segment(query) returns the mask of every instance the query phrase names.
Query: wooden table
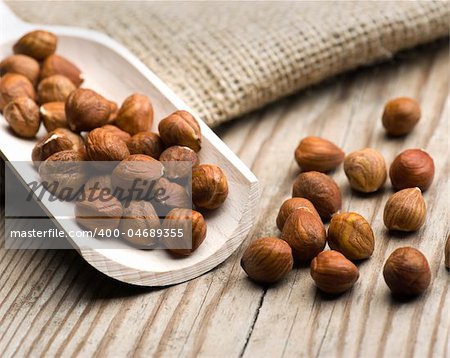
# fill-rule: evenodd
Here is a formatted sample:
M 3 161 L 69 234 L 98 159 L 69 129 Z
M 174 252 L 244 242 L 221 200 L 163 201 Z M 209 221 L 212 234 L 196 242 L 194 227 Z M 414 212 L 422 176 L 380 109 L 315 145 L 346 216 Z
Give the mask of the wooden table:
M 345 75 L 281 101 L 261 111 L 217 129 L 220 136 L 252 169 L 260 180 L 262 191 L 261 204 L 253 232 L 234 255 L 214 270 L 192 281 L 167 288 L 140 288 L 119 283 L 95 271 L 73 251 L 0 251 L 0 353 L 1 357 L 30 355 L 97 356 L 171 356 L 278 357 L 282 356 L 369 357 L 450 356 L 450 273 L 444 269 L 443 256 L 444 240 L 449 230 L 449 179 L 450 166 L 448 100 L 449 86 L 449 50 L 445 41 L 404 53 L 391 62 Z M 290 195 L 292 182 L 299 171 L 292 156 L 299 139 L 307 135 L 319 135 L 333 140 L 348 152 L 368 146 L 380 149 L 389 163 L 402 148 L 423 147 L 434 157 L 437 170 L 433 185 L 425 195 L 428 205 L 427 225 L 417 233 L 400 237 L 388 235 L 382 224 L 382 208 L 391 191 L 389 183 L 381 195 L 361 196 L 350 191 L 342 168 L 333 174 L 344 192 L 344 210 L 358 211 L 371 222 L 376 236 L 376 247 L 374 257 L 360 265 L 361 277 L 352 291 L 334 299 L 327 297 L 316 291 L 307 268 L 294 269 L 287 279 L 272 288 L 260 287 L 248 280 L 239 263 L 243 250 L 256 237 L 278 234 L 274 223 L 279 204 Z M 433 276 L 432 288 L 421 298 L 408 302 L 400 302 L 391 298 L 381 274 L 384 261 L 395 248 L 406 245 L 420 248 L 429 259 Z M 380 115 L 386 100 L 401 95 L 416 97 L 422 105 L 423 118 L 414 132 L 405 138 L 394 140 L 386 138 L 381 127 Z

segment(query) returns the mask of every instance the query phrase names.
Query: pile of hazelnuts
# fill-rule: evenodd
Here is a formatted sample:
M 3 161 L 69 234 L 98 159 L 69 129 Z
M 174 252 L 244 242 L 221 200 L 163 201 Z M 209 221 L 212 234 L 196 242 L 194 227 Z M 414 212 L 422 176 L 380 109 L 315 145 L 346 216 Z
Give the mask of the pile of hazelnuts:
M 319 289 L 328 294 L 340 294 L 350 289 L 359 278 L 359 271 L 355 263 L 373 256 L 375 245 L 375 237 L 370 224 L 363 216 L 355 212 L 340 212 L 342 205 L 341 191 L 337 183 L 326 173 L 336 169 L 342 163 L 351 188 L 363 195 L 379 191 L 384 185 L 388 175 L 395 191 L 385 203 L 383 221 L 389 231 L 411 232 L 419 230 L 425 224 L 426 204 L 422 194 L 432 185 L 435 169 L 433 159 L 423 149 L 407 149 L 396 156 L 388 171 L 383 155 L 373 148 L 365 148 L 345 155 L 342 149 L 330 141 L 319 137 L 307 137 L 301 140 L 295 151 L 295 158 L 302 171 L 294 181 L 291 199 L 286 200 L 281 206 L 275 223 L 282 234 L 278 237 L 265 237 L 252 241 L 242 256 L 241 265 L 250 278 L 259 283 L 268 284 L 281 280 L 292 270 L 294 262 L 303 265 L 309 265 L 312 278 Z M 394 251 L 385 262 L 383 273 L 387 284 L 394 295 L 409 296 L 421 295 L 431 283 L 431 271 L 426 257 L 414 247 L 403 247 Z M 388 137 L 404 136 L 414 128 L 421 116 L 419 104 L 412 98 L 395 98 L 385 105 L 382 121 Z M 446 254 L 448 267 L 449 248 L 447 244 Z M 328 231 L 324 226 L 324 222 L 329 222 Z M 327 242 L 330 250 L 324 251 Z
M 80 225 L 90 230 L 119 228 L 127 242 L 140 247 L 151 248 L 157 244 L 157 236 L 136 234 L 150 229 L 171 228 L 176 221 L 191 222 L 192 244 L 187 243 L 186 248 L 170 249 L 173 253 L 184 256 L 189 255 L 199 247 L 206 237 L 207 227 L 201 211 L 218 209 L 225 201 L 228 195 L 228 183 L 224 170 L 213 164 L 200 164 L 198 154 L 202 145 L 202 137 L 200 127 L 193 115 L 183 110 L 176 111 L 160 121 L 158 126 L 159 134 L 151 131 L 154 117 L 152 103 L 148 97 L 139 93 L 135 93 L 126 98 L 121 106 L 90 89 L 80 88 L 84 80 L 80 69 L 69 60 L 56 53 L 58 39 L 53 33 L 37 30 L 24 35 L 13 46 L 13 54 L 0 62 L 0 109 L 14 134 L 23 138 L 36 138 L 42 122 L 48 133 L 39 138 L 31 154 L 33 162 L 51 193 L 65 200 L 63 188 L 81 188 L 98 191 L 99 195 L 84 196 L 76 201 L 75 216 Z M 143 200 L 133 200 L 126 205 L 114 196 L 114 188 L 121 185 L 125 186 L 140 178 L 149 183 L 157 181 L 156 187 L 164 189 L 164 200 L 157 204 L 167 210 L 162 222 L 151 202 Z M 110 171 L 91 177 L 81 168 L 80 163 L 91 161 L 100 168 L 103 162 L 118 162 Z M 191 174 L 192 193 L 187 192 L 185 185 Z M 175 162 L 188 164 L 175 167 L 166 164 Z M 68 164 L 64 166 L 52 165 L 59 163 Z M 61 185 L 51 186 L 56 181 Z

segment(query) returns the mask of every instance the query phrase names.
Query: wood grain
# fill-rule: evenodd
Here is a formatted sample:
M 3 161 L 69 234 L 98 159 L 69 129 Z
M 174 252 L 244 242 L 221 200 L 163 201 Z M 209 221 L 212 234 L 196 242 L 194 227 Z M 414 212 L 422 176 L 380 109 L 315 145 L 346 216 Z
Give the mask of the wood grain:
M 449 83 L 449 49 L 446 41 L 402 54 L 389 63 L 351 73 L 310 89 L 216 130 L 223 139 L 258 176 L 262 190 L 262 200 L 254 229 L 240 249 L 219 267 L 197 279 L 164 289 L 148 289 L 121 284 L 97 272 L 72 251 L 0 251 L 0 353 L 1 357 L 18 356 L 150 356 L 303 357 L 435 357 L 450 356 L 450 273 L 444 268 L 443 249 L 449 230 L 449 186 L 450 164 L 448 103 Z M 424 147 L 434 158 L 437 170 L 434 183 L 425 196 L 428 206 L 427 225 L 416 234 L 399 236 L 388 235 L 382 224 L 382 208 L 391 191 L 388 184 L 381 195 L 360 196 L 350 190 L 341 168 L 333 174 L 344 193 L 344 208 L 359 212 L 372 223 L 376 237 L 376 248 L 373 258 L 360 264 L 361 277 L 352 291 L 332 300 L 315 289 L 307 268 L 297 268 L 282 282 L 271 288 L 257 286 L 247 279 L 239 264 L 241 253 L 252 239 L 265 235 L 278 235 L 275 220 L 279 204 L 290 195 L 292 181 L 299 172 L 292 155 L 299 139 L 306 135 L 320 135 L 335 141 L 347 152 L 368 146 L 378 148 L 389 162 L 405 147 Z M 391 297 L 380 273 L 386 257 L 397 247 L 407 245 L 419 247 L 429 259 L 433 275 L 432 287 L 423 297 L 409 302 L 399 302 Z M 420 101 L 424 117 L 415 131 L 405 138 L 394 140 L 386 138 L 381 127 L 380 115 L 385 100 L 400 95 L 412 96 Z

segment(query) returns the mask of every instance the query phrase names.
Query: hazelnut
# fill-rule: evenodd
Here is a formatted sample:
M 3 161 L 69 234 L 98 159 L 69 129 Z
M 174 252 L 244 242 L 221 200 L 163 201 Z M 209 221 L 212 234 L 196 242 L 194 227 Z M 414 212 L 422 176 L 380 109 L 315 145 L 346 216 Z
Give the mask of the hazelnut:
M 115 123 L 119 128 L 133 135 L 140 132 L 150 131 L 153 123 L 153 108 L 149 99 L 144 95 L 136 93 L 126 98 L 119 110 Z
M 302 198 L 291 198 L 284 201 L 281 207 L 280 207 L 276 221 L 277 226 L 280 231 L 282 231 L 285 223 L 289 216 L 297 209 L 302 208 L 306 208 L 316 215 L 320 219 L 319 215 L 312 203 L 308 199 Z
M 352 288 L 359 277 L 359 269 L 349 260 L 339 252 L 332 250 L 319 253 L 311 262 L 311 275 L 317 287 L 322 291 L 329 294 L 340 294 Z
M 41 81 L 38 86 L 38 95 L 39 103 L 43 104 L 49 102 L 65 102 L 67 98 L 76 88 L 75 86 L 68 78 L 61 75 L 53 75 L 46 78 Z
M 111 114 L 111 103 L 102 96 L 92 90 L 79 88 L 72 92 L 68 97 L 65 106 L 66 117 L 70 128 L 76 132 L 92 130 L 107 123 Z
M 19 74 L 11 73 L 6 73 L 0 80 L 0 111 L 3 111 L 4 107 L 11 101 L 16 98 L 21 97 L 28 97 L 33 100 L 36 100 L 36 95 L 32 83 L 24 76 Z
M 124 207 L 121 221 L 119 227 L 123 239 L 132 244 L 140 248 L 150 248 L 157 243 L 156 235 L 152 236 L 149 230 L 155 230 L 160 228 L 160 224 L 159 217 L 151 203 L 146 201 L 131 201 L 128 205 Z
M 40 66 L 38 62 L 34 59 L 28 56 L 24 55 L 12 55 L 0 62 L 0 77 L 8 73 L 12 73 L 19 74 L 24 76 L 34 85 L 36 84 L 39 77 L 40 70 Z
M 241 260 L 241 266 L 248 276 L 253 280 L 260 283 L 269 284 L 277 282 L 286 277 L 293 268 L 293 260 L 292 251 L 290 247 L 286 242 L 275 237 L 265 237 L 254 240 L 245 250 Z
M 385 263 L 383 273 L 385 281 L 393 294 L 404 296 L 413 296 L 422 294 L 429 286 L 431 279 L 431 271 L 427 259 L 421 252 L 414 248 L 410 247 L 403 247 L 394 251 L 389 257 Z
M 158 191 L 160 193 L 156 199 L 156 201 L 165 206 L 172 208 L 191 208 L 192 204 L 189 196 L 184 186 L 171 182 L 164 178 L 160 178 L 155 186 L 155 192 Z
M 413 99 L 404 97 L 400 97 L 392 100 L 386 103 L 382 117 L 382 123 L 388 135 L 397 136 L 404 135 L 411 132 L 420 119 L 421 115 L 420 107 L 417 101 Z
M 364 217 L 354 212 L 348 212 L 346 213 L 340 213 L 333 216 L 328 229 L 328 243 L 331 249 L 341 252 L 346 257 L 351 260 L 362 260 L 370 257 L 374 251 L 375 241 L 374 235 L 371 227 Z
M 174 238 L 171 238 L 172 242 L 166 242 L 167 249 L 173 254 L 183 256 L 189 256 L 202 244 L 206 237 L 207 230 L 207 226 L 202 214 L 194 210 L 189 209 L 175 208 L 170 211 L 163 222 L 163 229 L 167 229 L 170 230 L 174 228 L 183 232 L 183 239 L 174 241 Z M 188 233 L 189 228 L 191 232 Z
M 46 31 L 40 30 L 35 30 L 24 35 L 17 41 L 13 47 L 14 54 L 23 54 L 31 57 L 39 61 L 43 60 L 47 57 L 51 55 L 56 51 L 57 43 L 57 37 L 52 33 Z
M 127 146 L 125 142 L 121 140 L 117 140 L 116 136 L 109 131 L 102 128 L 97 128 L 89 132 L 86 141 L 86 149 L 88 157 L 92 161 L 121 161 L 129 156 L 129 152 Z
M 345 154 L 340 148 L 330 141 L 319 137 L 310 136 L 301 140 L 295 152 L 295 159 L 303 172 L 310 171 L 327 172 L 335 169 L 343 162 Z
M 197 207 L 205 209 L 216 209 L 224 203 L 228 195 L 228 184 L 226 176 L 222 169 L 215 165 L 209 164 L 202 164 L 192 168 L 192 201 Z
M 325 229 L 320 219 L 311 211 L 307 208 L 304 207 L 297 209 L 288 217 L 281 234 L 281 239 L 286 241 L 292 249 L 294 258 L 301 263 L 309 262 L 312 259 L 325 248 L 326 242 L 326 234 Z
M 395 230 L 407 232 L 415 231 L 421 228 L 425 222 L 426 214 L 426 203 L 419 188 L 408 188 L 395 193 L 389 198 L 385 205 L 383 218 L 385 226 L 390 230 Z
M 40 126 L 39 109 L 33 100 L 27 97 L 20 97 L 11 101 L 4 109 L 4 116 L 10 127 L 15 134 L 21 137 L 28 138 L 33 138 L 37 133 Z
M 370 148 L 366 148 L 351 153 L 345 157 L 344 164 L 344 170 L 351 187 L 355 190 L 365 193 L 375 192 L 383 186 L 386 180 L 387 174 L 386 164 L 382 155 L 376 150 Z
M 299 174 L 295 180 L 293 186 L 293 197 L 300 197 L 308 199 L 314 206 L 322 219 L 329 220 L 333 214 L 340 210 L 342 203 L 342 199 L 340 189 L 339 187 L 333 179 L 325 174 L 313 171 L 314 172 L 307 172 Z
M 129 150 L 131 154 L 143 154 L 148 155 L 156 159 L 158 159 L 164 149 L 164 146 L 162 141 L 158 134 L 151 132 L 141 132 L 134 135 L 128 140 L 127 145 Z
M 164 143 L 168 146 L 180 145 L 181 146 L 187 146 L 197 152 L 201 149 L 201 133 L 199 124 L 189 112 L 181 110 L 173 113 L 159 122 L 159 126 L 158 126 L 160 135 Z
M 102 189 L 106 189 L 107 192 L 112 193 L 114 192 L 114 188 L 112 183 L 112 179 L 111 175 L 107 174 L 99 174 L 101 175 L 96 175 L 89 178 L 85 184 L 84 187 L 85 191 L 89 192 L 93 190 Z
M 399 154 L 394 160 L 390 166 L 389 175 L 393 186 L 395 190 L 399 190 L 407 188 L 417 187 L 424 191 L 428 189 L 433 181 L 435 169 L 433 160 L 429 154 L 420 149 L 408 149 Z
M 122 130 L 116 126 L 115 125 L 107 124 L 105 126 L 104 124 L 101 128 L 108 131 L 116 137 L 125 142 L 126 142 L 131 138 L 130 134 Z
M 104 190 L 99 189 L 91 192 L 76 203 L 75 210 L 76 221 L 82 226 L 90 230 L 113 229 L 118 228 L 121 220 L 123 210 L 120 201 L 110 194 L 105 192 Z
M 79 68 L 71 62 L 65 58 L 59 55 L 53 54 L 45 59 L 42 65 L 41 71 L 40 75 L 42 79 L 55 75 L 61 75 L 67 77 L 77 88 L 81 85 L 84 79 Z
M 448 268 L 446 269 L 450 269 L 450 234 L 447 239 L 446 245 L 445 248 L 445 266 Z
M 47 131 L 50 132 L 58 128 L 68 128 L 68 125 L 65 114 L 65 106 L 64 102 L 49 102 L 40 106 L 39 110 L 40 116 L 42 120 Z
M 114 123 L 117 118 L 118 111 L 119 109 L 117 103 L 113 101 L 107 101 L 109 102 L 110 110 L 110 115 L 107 122 L 107 126 L 109 124 L 114 124 Z M 130 134 L 124 131 L 123 132 L 128 134 L 128 135 Z M 121 128 L 116 127 L 119 129 Z M 131 138 L 131 135 L 130 136 Z
M 174 180 L 187 177 L 192 173 L 192 168 L 199 164 L 199 158 L 196 152 L 191 149 L 191 148 L 183 146 L 172 146 L 163 151 L 160 156 L 160 161 L 164 162 L 165 170 L 165 176 L 170 179 Z

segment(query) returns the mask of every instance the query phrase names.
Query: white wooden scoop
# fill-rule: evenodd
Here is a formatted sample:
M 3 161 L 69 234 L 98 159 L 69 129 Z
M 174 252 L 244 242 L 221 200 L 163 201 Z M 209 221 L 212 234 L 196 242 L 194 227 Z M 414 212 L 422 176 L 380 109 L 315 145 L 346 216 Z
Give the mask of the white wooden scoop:
M 122 242 L 120 249 L 104 249 L 80 250 L 77 244 L 78 239 L 69 239 L 85 260 L 94 267 L 105 274 L 121 281 L 143 286 L 158 286 L 169 285 L 192 279 L 214 268 L 232 254 L 249 232 L 255 216 L 259 195 L 257 179 L 253 174 L 241 161 L 212 131 L 197 115 L 202 130 L 203 144 L 200 154 L 200 162 L 217 164 L 225 171 L 229 181 L 229 196 L 225 204 L 219 209 L 206 215 L 208 230 L 207 238 L 200 248 L 189 257 L 178 259 L 161 250 L 146 251 L 133 248 Z M 82 69 L 86 79 L 83 87 L 90 88 L 119 103 L 133 92 L 140 92 L 145 94 L 151 99 L 154 106 L 155 116 L 154 130 L 156 131 L 158 121 L 177 109 L 184 109 L 196 114 L 162 82 L 162 81 L 128 50 L 110 38 L 100 33 L 80 28 L 38 25 L 26 23 L 17 18 L 5 4 L 0 1 L 0 21 L 1 25 L 0 52 L 2 58 L 12 54 L 12 45 L 22 34 L 35 29 L 43 29 L 55 33 L 59 39 L 57 53 L 67 57 Z M 34 141 L 17 138 L 8 131 L 6 123 L 2 117 L 0 127 L 0 149 L 5 159 L 11 161 L 30 161 Z M 76 221 L 58 220 L 56 204 L 43 201 L 44 208 L 57 225 L 66 231 L 77 227 Z M 34 175 L 30 164 L 29 170 L 15 167 L 21 177 L 27 182 Z M 38 138 L 45 134 L 45 129 L 41 128 Z

